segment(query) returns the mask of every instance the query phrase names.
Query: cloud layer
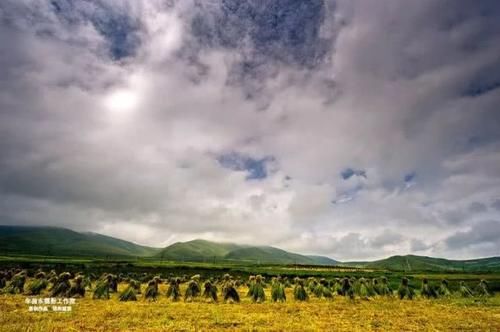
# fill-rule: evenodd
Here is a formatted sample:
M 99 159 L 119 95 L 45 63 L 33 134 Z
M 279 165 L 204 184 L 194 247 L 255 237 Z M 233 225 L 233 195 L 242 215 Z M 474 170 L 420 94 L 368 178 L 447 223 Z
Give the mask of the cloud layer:
M 500 109 L 500 6 L 497 1 L 483 0 L 468 4 L 451 1 L 421 1 L 410 3 L 392 0 L 372 1 L 353 0 L 197 1 L 4 0 L 0 5 L 0 43 L 0 79 L 0 223 L 50 225 L 95 231 L 154 246 L 201 237 L 214 240 L 273 245 L 305 253 L 325 254 L 338 259 L 371 259 L 393 254 L 413 253 L 461 258 L 500 255 Z

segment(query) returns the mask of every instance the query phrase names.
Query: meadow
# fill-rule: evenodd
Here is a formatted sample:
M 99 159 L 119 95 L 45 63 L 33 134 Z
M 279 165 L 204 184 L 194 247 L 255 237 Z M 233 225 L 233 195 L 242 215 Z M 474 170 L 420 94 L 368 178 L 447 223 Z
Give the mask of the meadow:
M 0 262 L 0 278 L 5 281 L 2 287 L 0 279 L 0 331 L 211 331 L 228 330 L 251 331 L 500 331 L 500 276 L 496 273 L 465 273 L 418 271 L 411 272 L 349 268 L 343 267 L 216 265 L 203 263 L 143 262 L 115 262 L 57 259 L 10 259 Z M 76 297 L 70 312 L 30 312 L 26 299 L 53 297 Z M 489 293 L 481 294 L 481 279 Z M 17 289 L 11 287 L 22 279 L 23 285 Z
M 483 300 L 457 298 L 430 300 L 425 299 L 405 300 L 378 297 L 368 300 L 356 299 L 352 301 L 341 296 L 337 296 L 332 300 L 312 298 L 305 302 L 294 302 L 291 289 L 287 289 L 287 296 L 292 299 L 284 303 L 253 303 L 249 298 L 243 297 L 241 303 L 206 303 L 202 300 L 186 303 L 182 301 L 173 302 L 161 295 L 157 301 L 120 302 L 115 296 L 109 300 L 92 300 L 90 294 L 82 299 L 77 299 L 72 311 L 68 313 L 35 313 L 29 312 L 23 295 L 0 295 L 0 331 L 179 331 L 207 331 L 230 330 L 257 331 L 500 331 L 500 297 L 497 296 Z M 160 292 L 165 294 L 166 286 L 161 284 Z M 246 290 L 242 286 L 239 290 L 243 295 Z M 121 290 L 126 285 L 120 285 Z

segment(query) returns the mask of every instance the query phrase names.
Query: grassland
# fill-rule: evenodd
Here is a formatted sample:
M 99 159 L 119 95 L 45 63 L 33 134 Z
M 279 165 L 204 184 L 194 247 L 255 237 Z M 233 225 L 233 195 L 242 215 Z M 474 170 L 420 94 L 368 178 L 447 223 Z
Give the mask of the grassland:
M 243 285 L 238 290 L 243 301 L 237 304 L 207 303 L 200 298 L 191 303 L 173 302 L 165 296 L 167 283 L 160 284 L 160 296 L 156 302 L 145 301 L 140 295 L 137 302 L 119 302 L 117 293 L 109 300 L 91 300 L 92 292 L 89 288 L 85 298 L 78 300 L 71 313 L 29 313 L 24 295 L 14 295 L 0 294 L 0 331 L 208 331 L 231 330 L 254 331 L 500 331 L 500 274 L 492 272 L 465 273 L 457 271 L 416 271 L 408 272 L 379 269 L 323 266 L 255 265 L 229 263 L 223 264 L 214 264 L 206 262 L 177 262 L 142 259 L 122 261 L 74 257 L 28 256 L 0 256 L 0 269 L 21 268 L 33 272 L 40 268 L 46 271 L 53 269 L 59 273 L 66 271 L 99 275 L 106 273 L 140 275 L 144 272 L 150 276 L 161 275 L 165 280 L 172 276 L 201 274 L 202 280 L 228 273 L 240 280 L 247 280 L 249 274 L 263 274 L 269 281 L 271 276 L 279 275 L 288 277 L 291 281 L 296 275 L 304 279 L 311 276 L 329 279 L 346 276 L 372 278 L 387 277 L 392 290 L 397 288 L 403 276 L 409 277 L 410 284 L 418 293 L 423 277 L 436 286 L 443 279 L 447 279 L 453 294 L 457 291 L 459 282 L 464 281 L 471 289 L 482 279 L 488 280 L 489 289 L 497 296 L 482 298 L 461 298 L 455 297 L 427 300 L 420 297 L 410 301 L 393 298 L 374 297 L 364 301 L 358 297 L 353 301 L 338 295 L 333 300 L 319 299 L 313 296 L 306 302 L 298 302 L 293 299 L 292 288 L 287 288 L 287 303 L 270 303 L 270 289 L 266 288 L 267 301 L 260 304 L 253 303 L 246 297 L 247 287 Z M 118 293 L 124 289 L 126 283 L 120 283 Z M 183 294 L 187 283 L 181 283 L 181 290 Z M 45 291 L 40 297 L 46 297 L 49 291 Z M 147 286 L 143 281 L 142 290 Z
M 192 303 L 172 302 L 162 295 L 156 302 L 150 302 L 140 299 L 136 302 L 119 302 L 115 294 L 111 300 L 92 300 L 89 293 L 84 299 L 78 299 L 71 313 L 30 313 L 24 301 L 26 296 L 18 295 L 0 295 L 0 331 L 189 331 L 208 331 L 231 330 L 258 331 L 500 331 L 500 296 L 495 296 L 484 300 L 466 299 L 447 299 L 431 300 L 417 299 L 412 301 L 382 298 L 367 300 L 356 299 L 352 301 L 343 297 L 336 297 L 332 300 L 318 299 L 313 298 L 303 303 L 294 301 L 290 288 L 287 293 L 288 302 L 279 304 L 268 302 L 256 304 L 243 296 L 240 304 L 206 303 L 201 299 Z M 160 285 L 161 294 L 165 293 L 166 285 Z M 246 287 L 240 287 L 240 294 L 246 293 Z M 121 283 L 119 291 L 125 286 Z

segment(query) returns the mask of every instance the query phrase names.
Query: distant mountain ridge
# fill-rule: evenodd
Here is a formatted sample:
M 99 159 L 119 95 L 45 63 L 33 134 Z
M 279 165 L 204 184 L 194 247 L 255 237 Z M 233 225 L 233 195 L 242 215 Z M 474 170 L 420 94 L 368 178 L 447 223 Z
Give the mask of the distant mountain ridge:
M 500 271 L 500 257 L 494 257 L 464 260 L 453 260 L 415 255 L 393 256 L 384 259 L 373 261 L 347 262 L 339 262 L 328 257 L 312 255 L 303 255 L 268 246 L 256 246 L 231 243 L 219 243 L 200 239 L 184 242 L 178 242 L 164 248 L 154 248 L 140 245 L 127 241 L 95 233 L 82 233 L 64 228 L 39 226 L 0 226 L 0 255 L 25 255 L 87 257 L 99 258 L 112 257 L 129 259 L 138 257 L 169 261 L 188 262 L 235 262 L 257 264 L 306 265 L 343 266 L 383 270 L 404 271 L 408 272 L 417 271 L 431 271 L 435 272 L 454 271 L 458 272 L 485 271 Z
M 146 257 L 154 255 L 160 249 L 143 246 L 119 239 L 95 233 L 80 233 L 66 228 L 38 226 L 0 226 L 0 253 L 10 253 L 55 256 L 78 256 L 105 257 L 109 256 L 118 257 L 129 257 L 133 256 Z
M 452 260 L 441 258 L 437 258 L 425 256 L 409 255 L 402 256 L 397 255 L 380 260 L 368 262 L 345 262 L 340 264 L 342 265 L 356 267 L 379 269 L 399 271 L 458 271 L 500 271 L 500 257 L 493 257 L 464 260 Z
M 338 261 L 322 256 L 307 256 L 286 251 L 278 248 L 267 246 L 260 246 L 242 245 L 231 243 L 218 243 L 200 239 L 186 242 L 181 242 L 175 243 L 161 250 L 156 256 L 162 259 L 178 261 L 234 261 L 251 263 L 282 264 L 321 265 L 336 265 Z

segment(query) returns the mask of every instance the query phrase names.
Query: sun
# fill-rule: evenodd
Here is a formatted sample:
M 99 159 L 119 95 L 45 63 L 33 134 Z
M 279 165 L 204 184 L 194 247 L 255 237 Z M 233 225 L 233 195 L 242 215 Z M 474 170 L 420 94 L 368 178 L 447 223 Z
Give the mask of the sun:
M 125 113 L 129 113 L 136 109 L 138 105 L 139 101 L 139 97 L 137 93 L 131 90 L 127 89 L 119 89 L 121 90 L 116 90 L 112 92 L 107 96 L 106 96 L 104 100 L 104 104 L 107 109 L 112 112 L 121 114 Z

